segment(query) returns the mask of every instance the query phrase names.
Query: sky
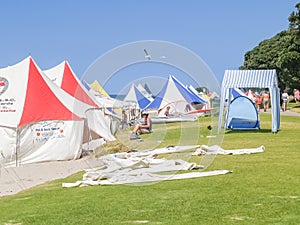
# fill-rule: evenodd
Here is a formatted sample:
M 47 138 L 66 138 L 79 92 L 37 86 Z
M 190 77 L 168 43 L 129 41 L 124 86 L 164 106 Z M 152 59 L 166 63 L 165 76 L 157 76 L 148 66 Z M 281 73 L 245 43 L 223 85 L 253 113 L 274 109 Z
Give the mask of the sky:
M 74 0 L 46 0 L 42 1 L 34 0 L 19 1 L 15 0 L 0 0 L 1 11 L 0 16 L 0 67 L 6 67 L 14 64 L 31 55 L 41 69 L 48 69 L 58 64 L 63 60 L 67 60 L 78 77 L 89 81 L 98 77 L 87 77 L 87 70 L 93 63 L 113 49 L 130 43 L 148 40 L 155 40 L 169 42 L 184 47 L 200 57 L 213 73 L 216 81 L 220 86 L 225 69 L 238 69 L 243 63 L 245 53 L 251 50 L 261 42 L 288 28 L 288 17 L 295 10 L 296 0 L 155 0 L 98 0 L 88 0 L 84 1 Z M 188 83 L 182 72 L 168 65 L 146 64 L 144 68 L 139 65 L 132 65 L 122 69 L 116 74 L 105 74 L 109 77 L 114 76 L 116 77 L 102 84 L 110 94 L 117 93 L 133 80 L 139 79 L 139 76 L 161 76 L 166 77 L 170 74 L 178 75 L 182 83 Z M 164 81 L 157 81 L 152 88 L 159 90 Z

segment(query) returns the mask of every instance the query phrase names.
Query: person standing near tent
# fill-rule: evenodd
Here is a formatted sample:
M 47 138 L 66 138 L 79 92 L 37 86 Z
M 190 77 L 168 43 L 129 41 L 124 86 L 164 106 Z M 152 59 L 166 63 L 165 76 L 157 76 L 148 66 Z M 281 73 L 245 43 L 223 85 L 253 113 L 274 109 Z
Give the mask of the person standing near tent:
M 283 100 L 282 105 L 282 110 L 285 111 L 287 110 L 287 105 L 289 96 L 287 92 L 287 90 L 284 90 L 283 94 L 282 92 L 282 102 Z
M 257 91 L 255 94 L 256 101 L 255 102 L 257 109 L 258 113 L 260 111 L 260 107 L 262 103 L 262 99 Z
M 300 93 L 298 89 L 294 89 L 294 98 L 296 103 L 299 103 L 300 101 Z
M 264 110 L 265 113 L 268 109 L 269 107 L 270 96 L 268 91 L 266 89 L 262 95 L 262 99 Z
M 142 114 L 142 116 L 141 123 L 136 124 L 135 128 L 133 130 L 130 136 L 130 140 L 137 139 L 139 139 L 138 133 L 142 134 L 151 133 L 152 129 L 152 122 L 148 112 L 143 111 Z
M 128 127 L 128 117 L 125 110 L 122 110 L 122 116 L 121 125 L 121 129 L 124 129 Z

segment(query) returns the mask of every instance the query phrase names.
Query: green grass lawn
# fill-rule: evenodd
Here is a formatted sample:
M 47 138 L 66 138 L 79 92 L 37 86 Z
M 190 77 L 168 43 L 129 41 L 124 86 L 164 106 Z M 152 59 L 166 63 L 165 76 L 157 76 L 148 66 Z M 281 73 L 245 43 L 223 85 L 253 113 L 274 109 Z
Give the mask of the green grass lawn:
M 61 188 L 61 182 L 74 182 L 81 179 L 82 173 L 75 174 L 65 179 L 53 181 L 22 192 L 13 196 L 1 197 L 0 202 L 0 224 L 122 224 L 244 224 L 300 224 L 300 152 L 299 148 L 300 126 L 300 117 L 281 116 L 281 129 L 275 135 L 271 131 L 271 114 L 260 113 L 261 123 L 261 131 L 225 131 L 222 148 L 226 149 L 249 148 L 265 145 L 266 149 L 264 153 L 245 155 L 218 155 L 207 170 L 222 169 L 232 170 L 232 174 L 201 178 L 162 182 L 151 185 L 139 186 L 122 185 L 112 186 L 98 186 L 79 188 Z M 170 124 L 167 129 L 165 141 L 160 146 L 178 143 L 178 124 Z M 206 126 L 210 124 L 210 118 L 203 118 L 199 120 L 200 131 L 197 135 L 205 137 L 208 133 Z M 208 141 L 204 138 L 197 138 L 198 145 Z M 195 131 L 189 139 L 195 141 Z M 194 157 L 190 160 L 200 161 L 198 157 Z M 159 125 L 155 131 L 159 134 Z M 194 130 L 195 126 L 191 125 L 190 129 Z

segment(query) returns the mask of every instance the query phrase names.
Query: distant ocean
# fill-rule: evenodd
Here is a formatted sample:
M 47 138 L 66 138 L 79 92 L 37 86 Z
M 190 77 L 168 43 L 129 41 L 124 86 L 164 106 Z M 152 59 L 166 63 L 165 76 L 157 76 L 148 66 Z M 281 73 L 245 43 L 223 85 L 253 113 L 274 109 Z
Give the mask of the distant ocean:
M 124 99 L 126 95 L 121 95 L 113 94 L 109 94 L 111 97 L 119 100 L 123 100 Z

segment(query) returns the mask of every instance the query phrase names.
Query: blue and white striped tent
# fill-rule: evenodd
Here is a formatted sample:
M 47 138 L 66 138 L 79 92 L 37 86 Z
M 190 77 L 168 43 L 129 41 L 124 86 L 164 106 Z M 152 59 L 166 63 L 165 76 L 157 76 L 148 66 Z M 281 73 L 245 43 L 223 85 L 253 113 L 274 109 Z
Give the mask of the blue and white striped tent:
M 136 103 L 139 109 L 144 109 L 150 102 L 150 100 L 139 91 L 137 87 L 133 84 L 132 84 L 128 92 L 123 101 L 128 102 L 132 102 Z
M 233 98 L 236 98 L 240 96 L 246 96 L 246 95 L 243 91 L 238 88 L 232 88 L 231 93 Z
M 206 102 L 205 100 L 193 93 L 189 90 L 178 80 L 172 75 L 170 75 L 167 81 L 160 92 L 159 93 L 152 102 L 148 105 L 147 105 L 146 109 L 161 109 L 165 107 L 167 105 L 174 102 L 183 101 L 187 103 L 198 103 L 205 104 Z
M 271 106 L 272 118 L 272 132 L 277 132 L 280 127 L 280 97 L 277 77 L 276 70 L 225 70 L 224 77 L 223 77 L 221 93 L 220 112 L 224 112 L 225 102 L 226 98 L 228 101 L 228 106 L 225 113 L 227 113 L 230 106 L 230 98 L 229 93 L 231 93 L 230 89 L 235 88 L 268 88 L 270 93 Z M 218 126 L 219 132 L 222 126 L 223 120 L 224 115 L 220 113 L 219 118 Z

